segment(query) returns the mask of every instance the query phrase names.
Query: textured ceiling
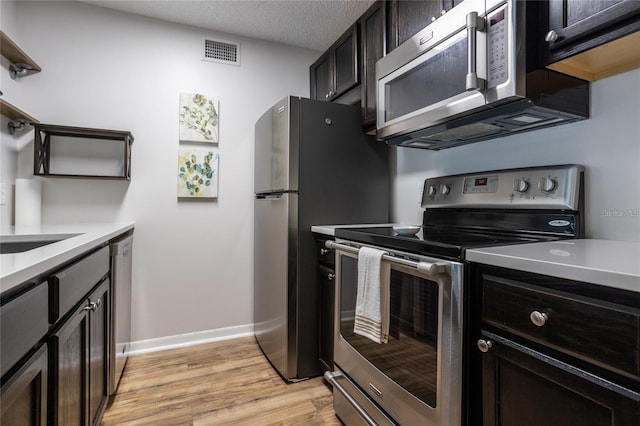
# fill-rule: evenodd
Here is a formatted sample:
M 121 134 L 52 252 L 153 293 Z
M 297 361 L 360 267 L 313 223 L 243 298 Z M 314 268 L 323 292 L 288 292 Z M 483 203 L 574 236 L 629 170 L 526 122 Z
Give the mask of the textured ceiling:
M 216 31 L 273 41 L 295 46 L 324 51 L 372 4 L 373 0 L 213 0 L 206 1 L 172 0 L 79 0 L 84 3 L 173 22 L 204 28 Z

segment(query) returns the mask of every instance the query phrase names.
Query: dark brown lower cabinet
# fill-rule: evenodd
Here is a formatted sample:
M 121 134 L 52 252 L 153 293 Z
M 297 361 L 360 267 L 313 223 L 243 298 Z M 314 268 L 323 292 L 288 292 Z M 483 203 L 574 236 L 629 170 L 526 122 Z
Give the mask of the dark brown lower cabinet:
M 640 394 L 622 387 L 547 356 L 486 332 L 481 338 L 491 346 L 482 356 L 483 406 L 483 426 L 538 426 L 543 425 L 566 426 L 640 426 Z
M 14 425 L 43 426 L 47 425 L 47 368 L 48 364 L 47 345 L 43 344 L 29 358 L 2 386 L 0 391 L 1 407 L 0 425 Z
M 335 290 L 335 282 L 334 284 L 335 271 L 328 267 L 319 264 L 318 271 L 318 284 L 320 288 L 320 339 L 319 346 L 321 367 L 325 370 L 333 371 L 334 367 L 333 359 L 334 337 L 334 320 Z
M 52 378 L 51 399 L 52 421 L 54 425 L 62 426 L 91 425 L 97 424 L 107 401 L 107 351 L 108 333 L 107 326 L 109 299 L 109 279 L 102 282 L 58 329 L 51 338 L 52 361 Z

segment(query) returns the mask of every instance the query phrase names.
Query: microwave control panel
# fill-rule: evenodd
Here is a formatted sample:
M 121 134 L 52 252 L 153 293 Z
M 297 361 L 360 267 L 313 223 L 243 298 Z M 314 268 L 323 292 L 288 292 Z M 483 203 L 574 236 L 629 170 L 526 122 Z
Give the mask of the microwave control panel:
M 505 6 L 493 12 L 487 16 L 487 24 L 488 28 L 487 32 L 488 46 L 487 52 L 488 58 L 488 87 L 491 88 L 508 81 L 508 59 L 509 55 L 508 42 L 508 10 L 506 4 Z

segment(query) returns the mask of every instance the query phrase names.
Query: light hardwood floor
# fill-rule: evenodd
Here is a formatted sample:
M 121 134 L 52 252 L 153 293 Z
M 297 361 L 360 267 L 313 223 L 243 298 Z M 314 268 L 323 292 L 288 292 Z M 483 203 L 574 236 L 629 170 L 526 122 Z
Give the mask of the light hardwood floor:
M 333 410 L 331 392 L 320 377 L 292 384 L 286 384 L 267 361 L 252 337 L 248 337 L 134 356 L 130 357 L 116 395 L 104 413 L 102 425 L 308 425 L 341 425 Z

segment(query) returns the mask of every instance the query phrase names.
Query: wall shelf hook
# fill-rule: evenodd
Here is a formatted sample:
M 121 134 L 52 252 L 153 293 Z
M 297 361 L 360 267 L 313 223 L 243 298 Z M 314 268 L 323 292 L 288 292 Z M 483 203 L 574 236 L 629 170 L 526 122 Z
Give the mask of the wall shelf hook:
M 20 132 L 24 131 L 27 127 L 29 123 L 27 120 L 23 119 L 15 119 L 17 120 L 9 121 L 8 124 L 8 131 L 10 135 L 14 135 L 18 132 Z
M 33 68 L 32 66 L 26 63 L 19 62 L 14 64 L 10 64 L 9 69 L 11 79 L 15 80 L 22 77 L 26 76 Z

